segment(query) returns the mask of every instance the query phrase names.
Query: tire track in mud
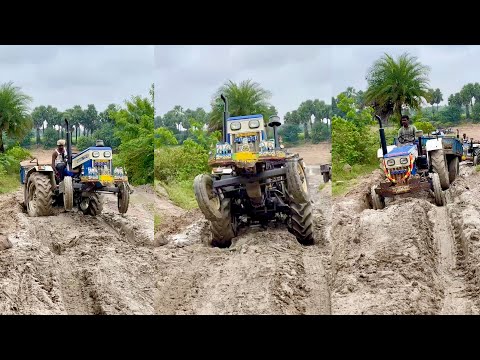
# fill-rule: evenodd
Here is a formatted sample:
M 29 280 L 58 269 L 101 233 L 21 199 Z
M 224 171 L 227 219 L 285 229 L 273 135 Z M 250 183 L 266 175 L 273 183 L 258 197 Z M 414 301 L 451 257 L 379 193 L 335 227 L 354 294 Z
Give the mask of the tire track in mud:
M 320 192 L 317 190 L 322 176 L 318 175 L 309 175 L 311 192 L 314 196 L 315 235 L 320 244 L 308 247 L 301 246 L 283 225 L 271 226 L 267 229 L 256 228 L 242 229 L 237 237 L 233 239 L 232 246 L 227 249 L 212 248 L 206 245 L 209 236 L 208 223 L 198 211 L 189 212 L 166 221 L 173 224 L 177 231 L 171 231 L 171 227 L 167 226 L 164 235 L 164 245 L 155 250 L 161 260 L 157 283 L 157 297 L 155 303 L 156 314 L 330 314 L 330 299 L 327 285 L 328 281 L 324 265 L 324 260 L 328 238 L 327 217 L 331 215 L 325 213 L 330 201 L 330 189 L 328 185 Z
M 448 204 L 444 207 L 437 207 L 424 196 L 400 198 L 389 202 L 385 209 L 376 211 L 367 208 L 363 194 L 378 179 L 378 174 L 363 180 L 357 188 L 333 206 L 332 240 L 332 313 L 338 314 L 479 314 L 473 295 L 479 296 L 472 265 L 480 258 L 480 249 L 470 249 L 474 225 L 480 225 L 478 210 L 474 215 L 473 208 L 465 205 L 465 198 L 474 203 L 476 209 L 480 204 L 479 187 L 474 192 L 470 185 L 478 181 L 478 175 L 466 169 L 463 163 L 461 175 L 447 192 Z M 476 260 L 464 261 L 465 254 L 473 254 Z
M 104 214 L 96 217 L 86 216 L 76 211 L 67 213 L 58 211 L 54 216 L 31 218 L 22 212 L 18 205 L 20 193 L 0 198 L 2 214 L 8 213 L 10 218 L 15 218 L 17 226 L 9 229 L 9 237 L 12 241 L 13 248 L 0 252 L 0 266 L 2 270 L 0 282 L 0 314 L 153 314 L 153 301 L 155 293 L 154 277 L 157 270 L 157 260 L 153 252 L 153 216 L 143 211 L 140 205 L 132 204 L 134 216 L 117 214 L 109 211 L 116 205 L 114 199 L 106 199 Z M 151 216 L 151 221 L 137 215 Z M 1 215 L 0 226 L 4 220 L 5 215 Z

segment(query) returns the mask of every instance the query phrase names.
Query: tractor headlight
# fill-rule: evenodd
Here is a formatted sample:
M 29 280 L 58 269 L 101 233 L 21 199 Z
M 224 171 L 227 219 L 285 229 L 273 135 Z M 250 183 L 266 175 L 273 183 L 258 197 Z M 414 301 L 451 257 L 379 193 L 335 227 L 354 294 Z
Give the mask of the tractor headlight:
M 98 158 L 100 156 L 100 152 L 98 151 L 94 151 L 93 150 L 92 155 L 94 158 Z
M 257 120 L 250 120 L 249 122 L 249 126 L 252 130 L 253 129 L 259 128 L 260 124 L 261 123 Z
M 388 166 L 392 166 L 395 165 L 395 160 L 393 159 L 389 159 L 388 161 L 387 159 L 387 164 Z
M 233 122 L 230 124 L 230 128 L 232 131 L 236 131 L 241 129 L 241 123 L 239 122 Z
M 111 152 L 109 151 L 105 151 L 104 153 L 104 157 L 110 157 L 111 156 Z
M 400 160 L 400 164 L 405 164 L 409 163 L 409 162 L 408 158 L 401 158 Z

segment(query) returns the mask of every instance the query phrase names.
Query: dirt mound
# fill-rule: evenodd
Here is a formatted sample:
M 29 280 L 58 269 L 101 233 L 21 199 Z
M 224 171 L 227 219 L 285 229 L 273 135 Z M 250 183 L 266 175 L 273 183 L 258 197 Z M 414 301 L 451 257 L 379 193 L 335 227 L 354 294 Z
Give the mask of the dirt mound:
M 332 239 L 332 276 L 331 287 L 332 314 L 461 314 L 478 313 L 478 263 L 480 252 L 476 245 L 479 221 L 477 209 L 480 204 L 477 183 L 480 176 L 467 169 L 462 169 L 463 176 L 458 178 L 447 193 L 448 205 L 444 207 L 436 207 L 428 196 L 404 197 L 388 202 L 385 209 L 377 211 L 367 209 L 362 191 L 366 195 L 371 183 L 367 181 L 336 202 L 333 208 Z M 371 179 L 376 181 L 376 174 Z

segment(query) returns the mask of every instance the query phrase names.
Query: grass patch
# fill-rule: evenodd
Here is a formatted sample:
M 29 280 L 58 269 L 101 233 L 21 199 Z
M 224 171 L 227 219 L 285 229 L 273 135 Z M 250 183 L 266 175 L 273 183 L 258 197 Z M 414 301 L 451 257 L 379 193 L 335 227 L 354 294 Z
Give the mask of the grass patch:
M 160 214 L 156 213 L 154 215 L 154 228 L 156 232 L 157 230 L 160 226 L 162 222 L 162 220 Z
M 20 183 L 19 179 L 19 175 L 9 174 L 2 174 L 4 175 L 0 175 L 0 194 L 10 193 L 16 191 L 18 188 Z
M 198 207 L 195 197 L 193 186 L 193 181 L 187 180 L 177 182 L 172 182 L 168 184 L 162 182 L 161 184 L 166 190 L 171 201 L 176 205 L 186 210 L 190 210 Z
M 477 165 L 475 168 L 476 172 L 480 172 L 480 165 Z
M 324 187 L 328 184 L 324 183 L 322 183 L 319 185 L 319 189 L 320 191 L 324 189 L 322 188 L 326 188 Z
M 353 165 L 351 171 L 349 172 L 343 170 L 343 166 L 334 166 L 332 170 L 332 195 L 335 196 L 343 195 L 355 185 L 356 185 L 359 177 L 366 175 L 370 173 L 379 168 L 379 166 L 376 162 L 376 164 L 362 165 Z

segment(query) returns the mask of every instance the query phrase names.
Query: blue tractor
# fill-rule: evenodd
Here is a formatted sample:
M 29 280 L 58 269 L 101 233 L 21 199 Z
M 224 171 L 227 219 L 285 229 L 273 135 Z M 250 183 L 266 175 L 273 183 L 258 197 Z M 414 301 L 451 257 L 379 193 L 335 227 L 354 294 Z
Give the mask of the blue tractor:
M 67 157 L 66 162 L 61 162 L 56 165 L 56 170 L 49 165 L 40 165 L 37 159 L 33 159 L 29 165 L 22 165 L 20 171 L 20 180 L 24 187 L 24 203 L 29 216 L 46 216 L 53 215 L 53 206 L 63 206 L 67 212 L 76 206 L 86 215 L 96 216 L 102 212 L 103 207 L 100 193 L 112 193 L 117 194 L 117 203 L 119 212 L 123 214 L 127 212 L 129 204 L 129 196 L 133 191 L 128 183 L 128 179 L 122 167 L 113 168 L 112 157 L 112 148 L 104 146 L 103 141 L 99 140 L 95 147 L 90 147 L 77 154 L 72 154 L 71 139 L 71 130 L 66 119 Z
M 448 189 L 459 173 L 459 166 L 463 153 L 463 146 L 457 137 L 424 136 L 422 131 L 398 139 L 398 144 L 387 146 L 385 136 L 380 117 L 376 115 L 380 128 L 381 147 L 378 151 L 377 156 L 380 160 L 386 178 L 378 185 L 372 186 L 370 193 L 372 208 L 376 210 L 385 208 L 385 198 L 424 190 L 428 191 L 432 190 L 436 205 L 441 206 L 445 205 L 445 196 L 443 191 Z

